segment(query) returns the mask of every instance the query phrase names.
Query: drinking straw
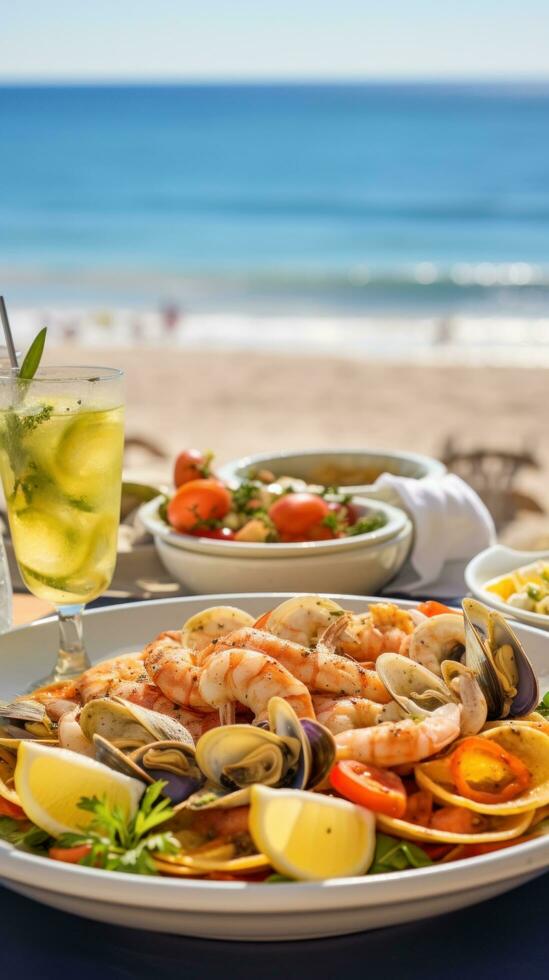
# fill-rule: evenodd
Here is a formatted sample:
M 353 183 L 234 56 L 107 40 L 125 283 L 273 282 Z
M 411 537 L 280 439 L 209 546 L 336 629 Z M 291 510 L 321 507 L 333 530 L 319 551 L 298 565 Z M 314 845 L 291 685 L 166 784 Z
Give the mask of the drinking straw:
M 0 320 L 1 318 L 7 349 L 12 369 L 16 374 L 19 370 L 19 368 L 16 351 L 10 326 L 4 297 L 0 294 Z

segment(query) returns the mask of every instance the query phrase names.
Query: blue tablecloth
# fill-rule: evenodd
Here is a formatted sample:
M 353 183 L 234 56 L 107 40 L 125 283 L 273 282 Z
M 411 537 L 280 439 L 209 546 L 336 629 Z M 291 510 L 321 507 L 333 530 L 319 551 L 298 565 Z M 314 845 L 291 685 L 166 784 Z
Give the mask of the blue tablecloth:
M 306 978 L 313 980 L 328 978 L 371 980 L 503 980 L 546 980 L 549 976 L 549 873 L 501 897 L 455 913 L 402 926 L 333 939 L 286 943 L 226 943 L 151 933 L 97 923 L 50 909 L 0 887 L 0 964 L 3 976 L 35 980 L 129 980 L 198 979 L 247 977 L 259 980 Z M 460 599 L 448 598 L 448 604 L 459 604 Z M 96 605 L 109 604 L 104 599 Z
M 398 927 L 333 939 L 287 943 L 244 944 L 209 941 L 136 931 L 92 922 L 47 908 L 0 888 L 0 963 L 4 977 L 38 980 L 124 980 L 136 978 L 186 980 L 245 977 L 255 980 L 358 978 L 362 980 L 493 980 L 546 980 L 549 974 L 549 931 L 547 923 L 549 904 L 549 873 L 502 897 L 456 913 Z

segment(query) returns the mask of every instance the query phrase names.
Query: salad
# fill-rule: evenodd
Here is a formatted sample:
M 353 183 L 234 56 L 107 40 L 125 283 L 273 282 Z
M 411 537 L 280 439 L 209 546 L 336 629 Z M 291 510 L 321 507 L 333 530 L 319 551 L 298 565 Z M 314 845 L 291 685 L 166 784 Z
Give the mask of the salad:
M 490 581 L 483 587 L 488 591 L 496 595 L 510 606 L 527 611 L 549 616 L 549 561 L 539 560 Z
M 321 541 L 369 533 L 384 526 L 387 520 L 384 514 L 359 515 L 350 495 L 335 493 L 332 488 L 309 487 L 303 481 L 282 477 L 277 479 L 268 471 L 260 471 L 254 480 L 248 480 L 233 488 L 219 480 L 212 469 L 213 455 L 190 449 L 179 454 L 174 467 L 175 494 L 160 508 L 160 515 L 176 532 L 204 537 L 252 543 L 279 543 Z

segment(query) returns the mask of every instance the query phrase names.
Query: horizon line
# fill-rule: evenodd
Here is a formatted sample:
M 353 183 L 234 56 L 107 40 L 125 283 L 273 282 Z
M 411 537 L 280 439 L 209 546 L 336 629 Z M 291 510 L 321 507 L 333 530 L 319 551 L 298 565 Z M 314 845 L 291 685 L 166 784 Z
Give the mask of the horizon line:
M 0 87 L 28 87 L 37 86 L 50 87 L 165 86 L 249 86 L 265 86 L 382 85 L 408 84 L 423 85 L 449 84 L 460 85 L 512 86 L 519 85 L 533 86 L 549 84 L 549 73 L 545 75 L 500 75 L 448 74 L 404 75 L 322 76 L 318 75 L 296 76 L 239 76 L 235 75 L 219 76 L 153 76 L 149 77 L 131 76 L 59 76 L 55 77 L 41 76 L 0 76 Z

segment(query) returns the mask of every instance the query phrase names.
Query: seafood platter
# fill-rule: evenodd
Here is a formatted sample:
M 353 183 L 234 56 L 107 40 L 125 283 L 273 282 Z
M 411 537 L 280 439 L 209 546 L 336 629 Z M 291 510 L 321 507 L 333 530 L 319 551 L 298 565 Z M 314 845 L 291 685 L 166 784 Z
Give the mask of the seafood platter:
M 549 864 L 549 665 L 547 635 L 524 626 L 512 627 L 503 615 L 470 598 L 454 610 L 433 601 L 416 604 L 350 596 L 251 594 L 156 601 L 86 613 L 86 629 L 92 666 L 78 678 L 23 694 L 27 681 L 38 672 L 55 634 L 55 623 L 37 623 L 0 638 L 0 673 L 4 698 L 0 711 L 0 879 L 9 887 L 51 905 L 97 919 L 161 931 L 231 939 L 285 939 L 342 934 L 439 914 L 494 896 L 544 871 Z

